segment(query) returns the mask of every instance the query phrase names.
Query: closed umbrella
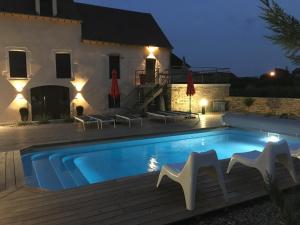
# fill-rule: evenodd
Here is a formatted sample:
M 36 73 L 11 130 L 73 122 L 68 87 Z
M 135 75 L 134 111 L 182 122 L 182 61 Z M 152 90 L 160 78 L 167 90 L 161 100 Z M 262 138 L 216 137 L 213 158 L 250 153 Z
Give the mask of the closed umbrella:
M 109 95 L 113 98 L 114 102 L 114 107 L 116 103 L 116 101 L 120 96 L 120 92 L 118 84 L 117 76 L 117 72 L 118 71 L 114 70 L 112 72 L 112 82 L 111 89 Z
M 192 108 L 191 105 L 191 98 L 195 93 L 195 89 L 193 81 L 193 75 L 191 71 L 189 71 L 187 77 L 187 89 L 186 93 L 188 97 L 189 96 L 190 98 L 190 115 L 192 110 L 191 109 Z

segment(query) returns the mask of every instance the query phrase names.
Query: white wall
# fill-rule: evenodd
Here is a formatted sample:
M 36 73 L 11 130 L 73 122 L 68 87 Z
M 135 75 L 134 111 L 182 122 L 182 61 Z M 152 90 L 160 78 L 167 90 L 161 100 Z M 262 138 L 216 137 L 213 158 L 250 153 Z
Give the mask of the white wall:
M 81 42 L 81 24 L 75 24 L 49 21 L 42 21 L 34 19 L 23 19 L 2 15 L 0 18 L 1 33 L 0 38 L 0 72 L 3 74 L 0 77 L 0 122 L 5 122 L 16 121 L 20 119 L 18 109 L 24 105 L 30 108 L 30 89 L 34 87 L 49 85 L 56 85 L 70 87 L 71 100 L 74 98 L 77 92 L 71 82 L 78 84 L 86 82 L 81 92 L 84 99 L 79 99 L 72 102 L 78 105 L 84 105 L 86 113 L 91 113 L 102 112 L 108 110 L 108 102 L 107 95 L 109 92 L 111 81 L 109 78 L 109 54 L 120 54 L 121 58 L 121 78 L 119 82 L 121 93 L 123 97 L 133 90 L 135 82 L 135 70 L 144 68 L 148 51 L 145 46 L 131 46 L 112 44 L 99 43 L 95 44 L 88 44 Z M 8 79 L 9 74 L 7 71 L 7 55 L 8 49 L 15 49 L 27 49 L 28 62 L 31 73 L 29 80 L 13 81 Z M 72 57 L 72 66 L 74 77 L 72 81 L 69 79 L 57 79 L 55 67 L 55 50 L 64 51 L 71 51 Z M 161 48 L 157 50 L 156 55 L 161 70 L 168 69 L 169 63 L 170 51 L 166 49 Z M 23 100 L 14 100 L 18 93 L 11 83 L 17 84 L 21 83 L 26 84 L 22 93 L 28 103 Z M 72 104 L 71 108 L 76 107 Z

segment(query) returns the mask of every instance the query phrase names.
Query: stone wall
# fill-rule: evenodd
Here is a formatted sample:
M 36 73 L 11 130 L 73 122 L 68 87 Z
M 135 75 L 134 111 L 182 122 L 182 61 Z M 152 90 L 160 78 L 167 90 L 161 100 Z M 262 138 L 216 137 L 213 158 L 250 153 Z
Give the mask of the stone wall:
M 228 101 L 228 110 L 234 112 L 246 112 L 262 114 L 271 114 L 275 115 L 288 114 L 288 115 L 300 117 L 300 99 L 286 98 L 272 98 L 252 97 L 254 98 L 251 98 L 255 100 L 253 104 L 249 109 L 245 106 L 244 101 L 247 97 L 229 97 L 225 99 Z
M 201 111 L 200 103 L 201 99 L 207 99 L 208 101 L 207 111 L 212 111 L 213 101 L 216 100 L 225 100 L 229 96 L 229 92 L 230 84 L 195 84 L 195 89 L 196 91 L 195 95 L 191 97 L 192 107 L 192 112 L 197 113 Z M 168 86 L 169 103 L 169 108 L 172 110 L 185 111 L 189 111 L 189 104 L 190 98 L 186 95 L 186 91 L 187 85 L 185 84 L 172 84 Z

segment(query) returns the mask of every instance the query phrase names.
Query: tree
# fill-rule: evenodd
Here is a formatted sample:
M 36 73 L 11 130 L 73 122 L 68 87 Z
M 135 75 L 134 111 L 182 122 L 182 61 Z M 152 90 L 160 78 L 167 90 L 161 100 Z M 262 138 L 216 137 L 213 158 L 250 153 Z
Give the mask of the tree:
M 277 3 L 273 0 L 260 0 L 262 4 L 261 8 L 262 12 L 261 18 L 265 20 L 268 24 L 268 28 L 274 33 L 269 36 L 265 36 L 269 39 L 274 43 L 281 46 L 285 52 L 286 56 L 295 64 L 300 64 L 300 20 L 291 15 L 287 14 L 283 8 Z

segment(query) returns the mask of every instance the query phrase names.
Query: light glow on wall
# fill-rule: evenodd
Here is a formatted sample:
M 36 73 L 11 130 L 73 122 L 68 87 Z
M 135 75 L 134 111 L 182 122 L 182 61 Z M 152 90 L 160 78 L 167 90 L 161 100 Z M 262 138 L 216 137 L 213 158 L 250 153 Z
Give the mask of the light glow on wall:
M 147 47 L 148 53 L 148 54 L 147 58 L 154 59 L 156 59 L 155 54 L 155 53 L 158 49 L 158 47 L 153 46 L 149 46 Z
M 72 84 L 75 88 L 77 92 L 81 92 L 84 86 L 86 85 L 87 81 L 88 80 L 82 79 L 77 79 L 73 81 L 71 81 Z
M 23 80 L 9 80 L 9 81 L 16 90 L 18 93 L 22 92 L 29 81 L 28 79 L 23 79 L 25 80 L 21 79 Z

